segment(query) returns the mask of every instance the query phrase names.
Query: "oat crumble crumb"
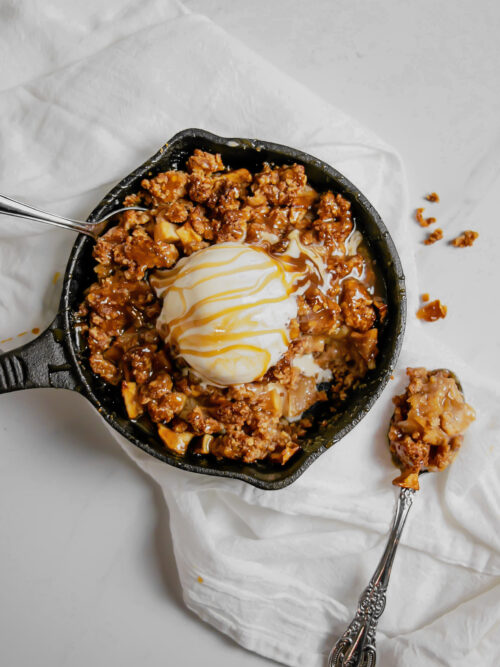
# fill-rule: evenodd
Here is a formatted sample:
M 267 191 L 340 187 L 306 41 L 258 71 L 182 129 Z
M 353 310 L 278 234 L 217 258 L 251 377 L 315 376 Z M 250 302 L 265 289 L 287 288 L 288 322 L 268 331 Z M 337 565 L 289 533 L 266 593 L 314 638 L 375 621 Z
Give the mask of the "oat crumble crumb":
M 429 235 L 424 241 L 425 246 L 426 245 L 430 245 L 435 243 L 443 238 L 443 233 L 442 229 L 438 228 L 439 229 L 436 229 L 431 233 Z
M 417 208 L 415 213 L 415 217 L 418 223 L 423 227 L 427 227 L 432 224 L 436 222 L 436 218 L 432 217 L 424 218 L 423 215 L 424 209 L 422 206 L 421 208 Z
M 451 241 L 451 245 L 455 247 L 468 247 L 472 246 L 479 235 L 477 231 L 467 230 L 465 232 L 457 237 Z

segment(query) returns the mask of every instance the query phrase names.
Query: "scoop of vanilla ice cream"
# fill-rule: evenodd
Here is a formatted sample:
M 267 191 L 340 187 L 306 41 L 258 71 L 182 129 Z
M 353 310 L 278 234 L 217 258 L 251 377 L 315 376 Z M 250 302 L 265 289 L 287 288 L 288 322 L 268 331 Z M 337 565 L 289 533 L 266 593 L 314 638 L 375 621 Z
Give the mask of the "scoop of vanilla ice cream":
M 238 243 L 221 243 L 209 247 L 179 261 L 174 268 L 153 277 L 151 282 L 159 297 L 163 298 L 163 306 L 156 327 L 174 352 L 180 356 L 206 381 L 221 386 L 251 382 L 262 377 L 269 368 L 278 362 L 286 351 L 290 340 L 288 327 L 291 319 L 297 316 L 297 300 L 293 286 L 294 276 L 285 270 L 279 261 L 260 248 Z

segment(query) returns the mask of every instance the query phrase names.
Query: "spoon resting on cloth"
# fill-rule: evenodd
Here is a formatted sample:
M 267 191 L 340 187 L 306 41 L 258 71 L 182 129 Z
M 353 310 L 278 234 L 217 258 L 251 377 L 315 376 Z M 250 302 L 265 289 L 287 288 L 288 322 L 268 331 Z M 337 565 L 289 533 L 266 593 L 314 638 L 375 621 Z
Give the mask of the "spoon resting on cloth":
M 87 235 L 95 239 L 104 231 L 108 219 L 118 213 L 129 210 L 146 211 L 144 207 L 133 206 L 120 208 L 113 211 L 102 218 L 97 222 L 89 223 L 91 222 L 78 221 L 45 212 L 25 204 L 16 201 L 0 194 L 0 214 L 25 218 L 32 221 L 48 224 L 79 232 Z
M 360 598 L 354 618 L 329 655 L 327 667 L 374 667 L 376 663 L 376 627 L 386 605 L 386 594 L 393 562 L 399 542 L 415 493 L 419 488 L 419 475 L 426 472 L 443 470 L 453 461 L 463 441 L 463 433 L 475 418 L 474 410 L 465 401 L 459 380 L 451 371 L 444 369 L 429 371 L 423 368 L 407 368 L 410 381 L 405 394 L 394 397 L 395 410 L 391 420 L 388 436 L 391 452 L 395 463 L 401 470 L 401 475 L 392 482 L 401 488 L 392 525 L 385 550 L 373 576 Z

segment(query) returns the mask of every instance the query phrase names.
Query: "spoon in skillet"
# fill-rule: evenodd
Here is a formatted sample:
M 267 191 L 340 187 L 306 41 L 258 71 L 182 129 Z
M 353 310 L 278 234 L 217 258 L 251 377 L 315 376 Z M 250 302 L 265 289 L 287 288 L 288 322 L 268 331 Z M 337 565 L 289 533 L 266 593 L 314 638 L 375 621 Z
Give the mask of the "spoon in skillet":
M 393 562 L 399 542 L 415 493 L 419 488 L 419 475 L 426 472 L 443 470 L 453 461 L 463 441 L 463 433 L 475 418 L 474 410 L 465 403 L 461 385 L 457 377 L 447 369 L 428 371 L 423 368 L 407 368 L 410 381 L 405 394 L 394 397 L 395 410 L 391 420 L 388 435 L 391 452 L 395 463 L 401 470 L 401 474 L 392 483 L 401 487 L 391 528 L 385 550 L 373 576 L 360 598 L 355 615 L 349 626 L 334 646 L 328 658 L 328 667 L 374 667 L 376 663 L 376 627 L 386 605 L 386 594 Z
M 145 211 L 145 208 L 136 206 L 119 208 L 106 215 L 97 222 L 92 223 L 81 221 L 77 221 L 42 211 L 30 206 L 16 201 L 0 194 L 0 214 L 25 218 L 34 221 L 65 228 L 85 234 L 95 239 L 104 231 L 106 221 L 111 217 L 118 213 L 129 210 Z

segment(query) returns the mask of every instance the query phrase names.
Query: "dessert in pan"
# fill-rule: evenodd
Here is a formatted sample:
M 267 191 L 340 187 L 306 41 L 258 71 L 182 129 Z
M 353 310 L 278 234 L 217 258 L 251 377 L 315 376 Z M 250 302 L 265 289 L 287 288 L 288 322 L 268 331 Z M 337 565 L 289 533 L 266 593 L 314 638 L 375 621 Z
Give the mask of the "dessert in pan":
M 59 387 L 78 391 L 92 402 L 106 421 L 134 445 L 170 465 L 198 473 L 237 478 L 264 489 L 279 489 L 294 481 L 318 457 L 353 428 L 367 414 L 391 376 L 400 351 L 406 316 L 404 277 L 397 251 L 378 213 L 359 190 L 334 168 L 306 153 L 267 141 L 220 137 L 199 129 L 184 129 L 110 191 L 84 223 L 45 213 L 5 197 L 0 199 L 0 213 L 19 216 L 80 231 L 66 268 L 59 311 L 49 328 L 29 344 L 0 355 L 0 393 L 34 387 Z
M 355 227 L 349 199 L 331 190 L 319 192 L 309 184 L 303 164 L 272 165 L 265 161 L 258 170 L 233 169 L 216 153 L 195 149 L 182 168 L 164 171 L 141 181 L 141 188 L 124 199 L 123 206 L 141 206 L 148 210 L 123 212 L 94 247 L 96 281 L 88 288 L 78 313 L 79 327 L 87 338 L 91 369 L 108 383 L 120 388 L 129 419 L 152 421 L 167 449 L 181 455 L 189 452 L 252 462 L 263 459 L 284 465 L 300 448 L 300 439 L 311 425 L 307 410 L 325 400 L 334 412 L 377 361 L 378 332 L 388 314 L 384 287 L 361 231 Z

